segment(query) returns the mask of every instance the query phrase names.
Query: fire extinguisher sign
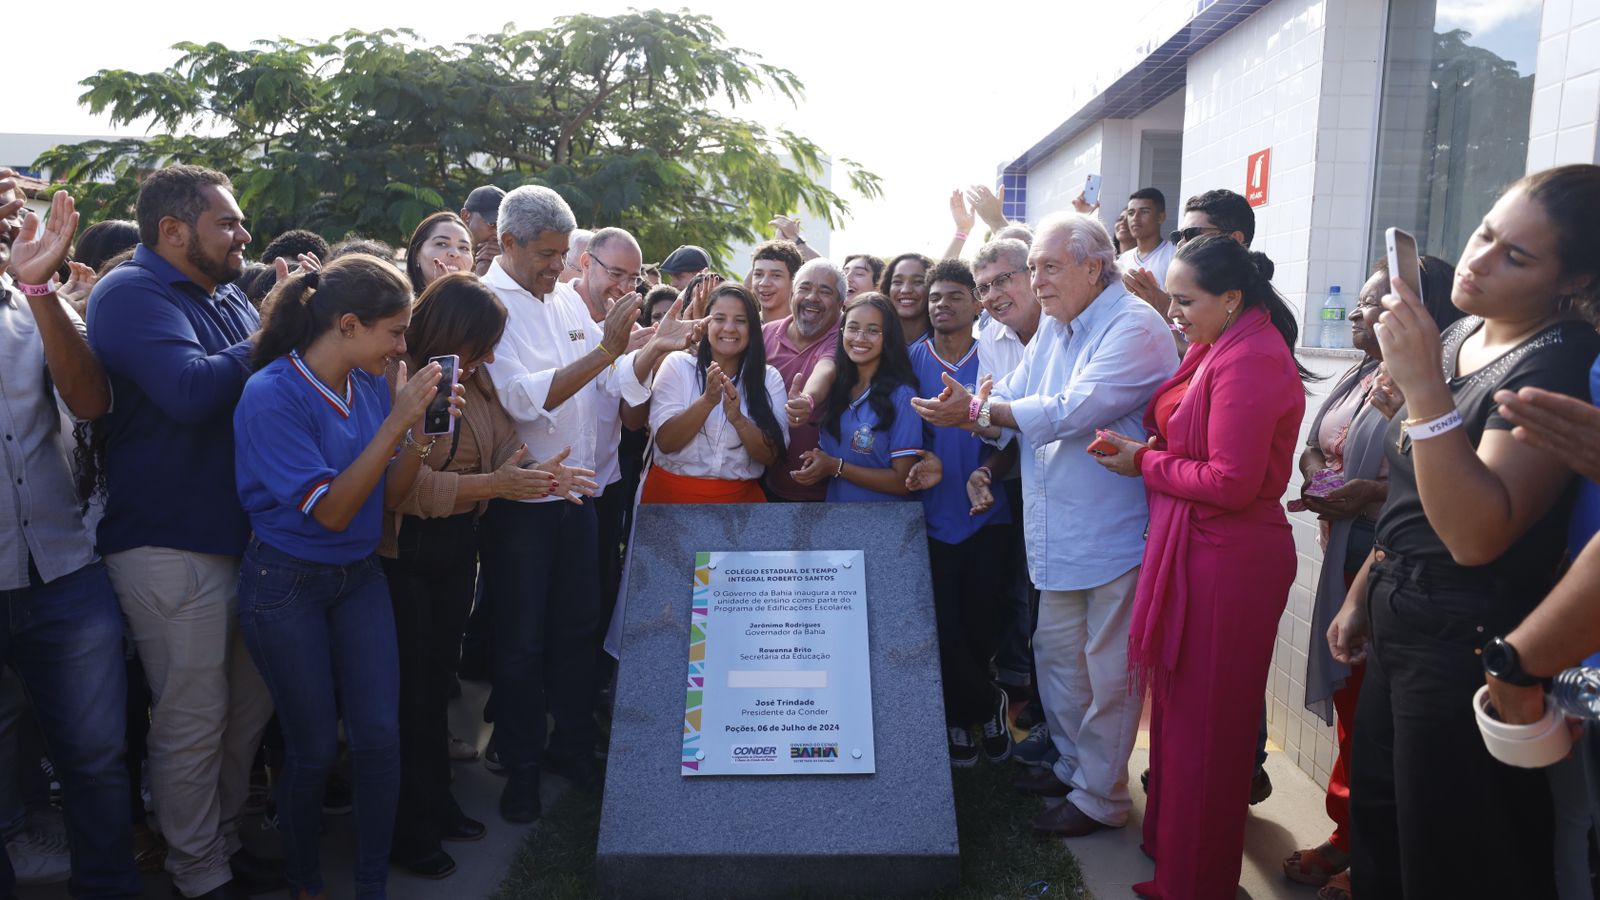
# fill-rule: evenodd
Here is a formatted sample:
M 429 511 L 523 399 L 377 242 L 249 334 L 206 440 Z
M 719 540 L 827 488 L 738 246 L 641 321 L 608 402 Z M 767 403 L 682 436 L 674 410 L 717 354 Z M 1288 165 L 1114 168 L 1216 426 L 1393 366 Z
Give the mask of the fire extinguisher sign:
M 1264 206 L 1268 200 L 1268 188 L 1270 177 L 1270 167 L 1271 149 L 1268 148 L 1252 154 L 1248 157 L 1245 196 L 1250 206 L 1255 207 Z

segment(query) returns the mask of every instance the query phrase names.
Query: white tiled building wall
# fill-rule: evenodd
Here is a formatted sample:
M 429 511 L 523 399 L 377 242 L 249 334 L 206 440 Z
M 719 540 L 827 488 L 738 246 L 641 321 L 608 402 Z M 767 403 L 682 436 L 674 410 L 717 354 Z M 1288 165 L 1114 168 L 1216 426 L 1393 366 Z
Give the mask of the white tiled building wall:
M 1374 187 L 1382 54 L 1390 0 L 1276 0 L 1190 58 L 1183 100 L 1183 198 L 1219 186 L 1243 192 L 1249 154 L 1272 148 L 1269 202 L 1257 210 L 1256 247 L 1276 262 L 1275 286 L 1312 322 L 1332 283 L 1352 297 L 1365 279 L 1375 211 Z M 1544 0 L 1527 170 L 1574 162 L 1600 162 L 1600 0 Z M 1297 576 L 1279 630 L 1266 694 L 1270 737 L 1300 768 L 1323 783 L 1335 756 L 1334 731 L 1304 707 L 1306 650 L 1311 644 L 1312 594 L 1323 562 L 1313 516 L 1291 515 L 1298 558 Z M 1107 199 L 1125 195 L 1137 173 L 1138 120 L 1104 120 L 1029 171 L 1030 219 L 1070 206 L 1087 173 L 1102 171 Z M 1359 357 L 1352 351 L 1301 350 L 1301 361 L 1327 380 L 1311 385 L 1301 441 L 1335 378 Z M 1180 198 L 1170 198 L 1169 225 L 1176 225 Z M 1421 34 L 1432 40 L 1431 24 Z
M 1530 172 L 1560 164 L 1600 162 L 1600 30 L 1600 0 L 1544 0 L 1530 127 L 1527 165 Z

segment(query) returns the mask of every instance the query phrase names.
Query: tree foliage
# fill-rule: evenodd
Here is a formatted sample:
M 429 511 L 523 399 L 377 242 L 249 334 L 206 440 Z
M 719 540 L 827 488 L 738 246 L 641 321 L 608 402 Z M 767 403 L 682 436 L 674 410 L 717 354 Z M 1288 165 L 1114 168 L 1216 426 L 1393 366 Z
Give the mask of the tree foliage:
M 504 29 L 449 46 L 428 45 L 411 30 L 348 31 L 323 41 L 262 40 L 241 51 L 216 43 L 175 45 L 181 56 L 173 66 L 154 74 L 105 69 L 85 80 L 80 102 L 118 125 L 152 122 L 146 139 L 98 140 L 53 148 L 35 163 L 74 188 L 87 220 L 131 215 L 141 173 L 173 163 L 199 163 L 230 174 L 243 207 L 262 238 L 293 227 L 313 228 L 334 239 L 352 231 L 401 243 L 419 220 L 437 209 L 458 209 L 467 191 L 481 184 L 550 186 L 569 200 L 582 226 L 621 225 L 639 237 L 648 259 L 659 259 L 679 243 L 696 243 L 719 255 L 733 242 L 753 240 L 773 215 L 805 207 L 835 224 L 848 211 L 846 201 L 819 181 L 826 157 L 815 143 L 784 128 L 769 128 L 712 107 L 735 109 L 763 91 L 799 102 L 803 87 L 793 73 L 732 45 L 708 16 L 651 10 L 604 17 L 577 14 L 542 30 Z M 868 197 L 880 196 L 879 178 L 847 159 L 838 162 L 854 189 Z

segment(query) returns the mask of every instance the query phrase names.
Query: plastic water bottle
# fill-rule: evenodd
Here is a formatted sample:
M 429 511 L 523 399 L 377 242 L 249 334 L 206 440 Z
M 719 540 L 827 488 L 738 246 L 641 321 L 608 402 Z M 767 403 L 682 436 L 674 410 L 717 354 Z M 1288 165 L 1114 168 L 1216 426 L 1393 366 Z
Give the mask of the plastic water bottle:
M 1565 670 L 1554 679 L 1549 694 L 1554 705 L 1565 715 L 1587 720 L 1600 720 L 1600 668 L 1578 667 Z
M 1353 347 L 1350 325 L 1339 285 L 1332 285 L 1321 310 L 1319 341 L 1321 347 L 1329 349 L 1349 349 Z

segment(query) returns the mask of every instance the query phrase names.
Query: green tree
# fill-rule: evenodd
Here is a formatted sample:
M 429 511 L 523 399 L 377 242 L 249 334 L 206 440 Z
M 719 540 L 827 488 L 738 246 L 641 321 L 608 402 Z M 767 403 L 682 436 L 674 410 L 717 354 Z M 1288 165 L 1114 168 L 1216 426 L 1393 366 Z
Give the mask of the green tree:
M 727 42 L 708 16 L 652 10 L 607 17 L 570 15 L 541 30 L 503 30 L 449 46 L 428 45 L 411 30 L 348 31 L 324 41 L 264 40 L 240 51 L 215 43 L 181 43 L 176 64 L 154 74 L 105 69 L 85 80 L 80 102 L 117 124 L 153 122 L 147 139 L 100 140 L 55 147 L 35 163 L 75 190 L 86 221 L 131 215 L 141 173 L 180 161 L 227 171 L 255 228 L 263 238 L 293 227 L 309 227 L 335 239 L 350 231 L 401 243 L 420 219 L 437 209 L 458 209 L 467 191 L 481 184 L 547 184 L 568 199 L 583 227 L 621 225 L 640 238 L 647 259 L 660 259 L 678 243 L 696 243 L 721 256 L 732 242 L 754 240 L 773 215 L 804 206 L 835 224 L 848 212 L 846 201 L 819 181 L 825 157 L 817 144 L 784 128 L 772 128 L 711 108 L 720 97 L 733 110 L 763 90 L 799 103 L 803 88 L 795 75 Z M 878 177 L 843 158 L 836 165 L 863 196 L 881 196 Z

